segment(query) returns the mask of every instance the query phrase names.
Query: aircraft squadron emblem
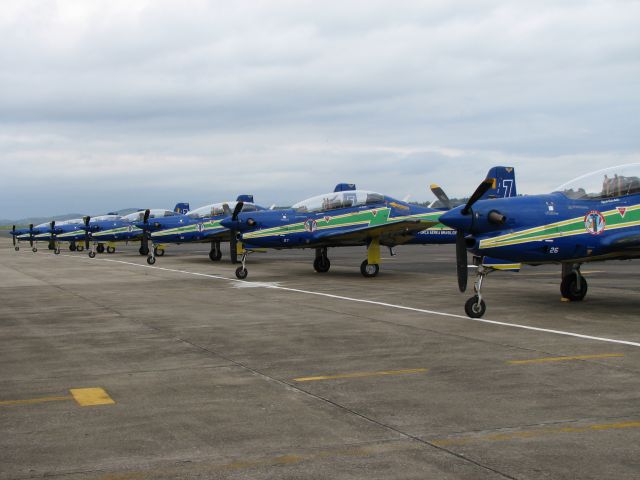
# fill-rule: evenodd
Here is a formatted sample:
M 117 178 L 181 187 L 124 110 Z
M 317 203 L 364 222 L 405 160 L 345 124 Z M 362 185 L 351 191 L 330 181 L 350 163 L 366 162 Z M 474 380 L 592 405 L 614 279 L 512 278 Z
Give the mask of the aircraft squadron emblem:
M 317 227 L 317 222 L 313 219 L 307 219 L 304 223 L 304 227 L 305 231 L 310 232 L 312 232 L 316 231 Z
M 599 235 L 604 231 L 606 223 L 604 216 L 600 212 L 593 210 L 586 214 L 584 218 L 584 222 L 587 232 L 593 235 Z

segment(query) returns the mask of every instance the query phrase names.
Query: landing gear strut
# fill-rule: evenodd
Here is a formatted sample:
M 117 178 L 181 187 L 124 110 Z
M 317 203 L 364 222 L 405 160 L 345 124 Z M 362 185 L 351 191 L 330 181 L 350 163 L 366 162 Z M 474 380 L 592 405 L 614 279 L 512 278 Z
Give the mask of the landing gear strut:
M 155 256 L 157 251 L 155 246 L 152 244 L 150 249 L 148 249 L 149 253 L 149 255 L 147 257 L 147 262 L 150 266 L 151 265 L 155 264 L 156 260 Z
M 467 300 L 465 304 L 465 313 L 472 318 L 480 318 L 486 313 L 486 305 L 482 297 L 481 291 L 483 283 L 485 277 L 494 270 L 494 269 L 483 266 L 481 257 L 474 257 L 474 263 L 477 264 L 477 278 L 474 287 L 475 295 Z
M 220 261 L 222 256 L 222 253 L 220 247 L 220 242 L 218 241 L 212 241 L 211 244 L 211 249 L 209 253 L 209 257 L 211 261 Z
M 325 273 L 329 271 L 330 267 L 330 261 L 327 255 L 327 247 L 321 248 L 316 248 L 316 254 L 313 266 L 316 272 L 321 273 Z
M 562 297 L 571 301 L 582 301 L 587 294 L 588 286 L 586 279 L 582 275 L 580 271 L 580 264 L 562 264 L 562 280 L 560 288 Z
M 253 253 L 249 250 L 245 249 L 242 254 L 241 259 L 241 261 L 242 265 L 236 269 L 235 274 L 238 279 L 243 280 L 247 277 L 248 273 L 248 271 L 246 268 L 246 262 L 247 256 L 251 253 Z

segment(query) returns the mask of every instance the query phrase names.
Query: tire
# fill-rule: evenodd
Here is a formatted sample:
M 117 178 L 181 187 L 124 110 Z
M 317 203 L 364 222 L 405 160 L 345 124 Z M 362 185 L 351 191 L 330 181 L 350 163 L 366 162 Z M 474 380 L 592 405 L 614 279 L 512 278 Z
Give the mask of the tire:
M 76 251 L 80 252 L 84 251 L 84 246 L 79 245 L 77 246 L 76 247 Z
M 69 245 L 69 249 L 71 252 L 75 252 L 77 249 L 77 248 L 75 244 L 71 244 Z
M 151 256 L 148 256 L 147 259 L 147 263 L 150 265 L 152 265 L 156 263 L 155 257 Z
M 579 290 L 578 288 L 578 275 L 574 272 L 562 278 L 560 290 L 563 297 L 568 299 L 571 301 L 582 301 L 587 294 L 588 286 L 586 279 L 581 277 Z
M 237 278 L 242 280 L 246 278 L 248 274 L 248 273 L 247 269 L 242 267 L 238 267 L 235 272 L 235 274 Z
M 20 247 L 18 246 L 13 247 L 15 248 L 15 251 L 19 251 L 20 249 Z
M 220 250 L 212 250 L 209 252 L 209 256 L 210 260 L 216 262 L 221 260 L 222 254 Z
M 139 249 L 139 254 L 144 256 L 149 254 L 149 249 L 142 246 Z
M 98 244 L 97 247 L 97 253 L 101 254 L 105 252 L 105 246 L 102 244 Z
M 107 246 L 106 251 L 108 254 L 112 254 L 115 253 L 116 250 L 115 247 L 109 246 Z
M 155 257 L 156 256 L 164 256 L 165 252 L 165 250 L 161 248 L 154 248 Z
M 60 253 L 60 249 L 58 248 L 57 248 L 54 250 L 54 254 L 57 255 L 61 254 Z
M 96 254 L 94 251 L 89 251 L 88 255 L 90 259 L 91 258 L 95 258 Z
M 467 300 L 465 304 L 465 313 L 471 318 L 481 318 L 485 314 L 486 310 L 486 305 L 484 300 L 480 300 L 479 306 L 478 303 L 478 296 L 476 295 Z
M 33 253 L 35 253 L 39 250 L 35 247 L 33 247 L 32 250 Z
M 321 273 L 325 273 L 329 271 L 330 267 L 330 260 L 326 257 L 324 257 L 320 256 L 322 257 L 317 257 L 314 261 L 313 266 L 316 272 Z
M 364 277 L 369 278 L 376 277 L 379 272 L 379 265 L 377 264 L 369 264 L 367 260 L 364 260 L 361 265 L 360 268 L 361 273 Z

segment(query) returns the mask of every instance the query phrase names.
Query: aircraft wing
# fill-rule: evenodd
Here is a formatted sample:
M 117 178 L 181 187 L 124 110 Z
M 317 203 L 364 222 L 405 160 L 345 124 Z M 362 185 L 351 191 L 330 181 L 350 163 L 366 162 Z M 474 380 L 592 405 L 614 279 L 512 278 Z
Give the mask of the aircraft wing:
M 338 232 L 319 232 L 315 237 L 317 241 L 329 245 L 355 245 L 360 244 L 373 237 L 380 237 L 380 243 L 384 245 L 396 245 L 404 243 L 412 239 L 415 234 L 432 226 L 438 223 L 437 221 L 413 220 L 397 220 L 399 221 L 388 222 L 382 225 L 364 226 L 357 227 L 347 230 L 342 230 Z

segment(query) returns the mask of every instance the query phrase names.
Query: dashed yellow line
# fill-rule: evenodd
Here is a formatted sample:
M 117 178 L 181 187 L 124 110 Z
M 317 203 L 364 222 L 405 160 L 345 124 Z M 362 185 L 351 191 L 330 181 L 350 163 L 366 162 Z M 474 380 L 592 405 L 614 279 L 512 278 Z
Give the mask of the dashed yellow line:
M 567 361 L 580 360 L 597 359 L 617 357 L 623 357 L 625 354 L 615 353 L 611 353 L 609 354 L 602 354 L 586 355 L 570 356 L 548 357 L 534 359 L 520 360 L 515 360 L 509 361 L 506 363 L 513 365 L 532 364 Z
M 581 427 L 566 427 L 548 428 L 502 433 L 438 439 L 430 442 L 437 446 L 450 446 L 463 445 L 475 442 L 494 442 L 515 440 L 519 439 L 532 438 L 565 433 L 579 433 L 636 428 L 640 428 L 640 421 L 629 421 L 606 424 L 598 424 Z
M 25 405 L 59 401 L 66 401 L 75 400 L 79 406 L 93 406 L 100 405 L 115 404 L 115 402 L 103 388 L 97 387 L 93 388 L 89 388 L 69 389 L 70 395 L 62 396 L 51 396 L 28 399 L 0 401 L 0 406 L 6 406 Z
M 69 396 L 52 396 L 36 398 L 19 400 L 14 400 L 0 401 L 0 406 L 26 405 L 58 401 L 64 401 L 71 400 L 73 396 L 67 395 Z
M 422 373 L 426 372 L 427 368 L 418 368 L 414 369 L 393 370 L 387 371 L 361 372 L 323 376 L 318 376 L 293 378 L 293 380 L 297 382 L 303 382 L 327 380 L 340 379 L 359 378 L 377 376 L 400 375 Z

